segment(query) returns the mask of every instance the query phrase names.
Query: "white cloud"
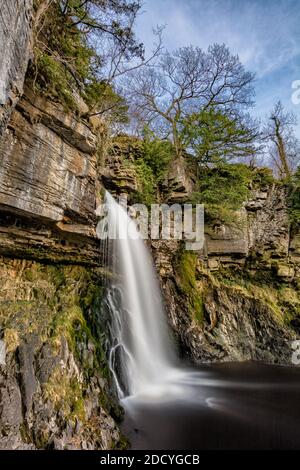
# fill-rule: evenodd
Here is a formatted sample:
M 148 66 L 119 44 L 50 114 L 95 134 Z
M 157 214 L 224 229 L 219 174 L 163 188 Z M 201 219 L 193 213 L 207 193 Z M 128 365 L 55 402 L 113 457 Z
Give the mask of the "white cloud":
M 194 44 L 206 49 L 208 45 L 215 42 L 227 44 L 233 53 L 238 53 L 246 68 L 256 73 L 257 79 L 257 105 L 256 112 L 262 114 L 265 107 L 267 112 L 277 98 L 281 98 L 286 105 L 291 107 L 290 92 L 290 87 L 293 80 L 300 79 L 300 10 L 298 0 L 150 0 L 146 0 L 144 6 L 145 14 L 140 17 L 137 30 L 138 35 L 149 50 L 152 43 L 152 27 L 158 24 L 168 24 L 164 36 L 164 42 L 167 49 L 173 49 L 185 45 Z M 293 109 L 296 114 L 300 114 L 300 109 Z
M 231 48 L 233 52 L 238 53 L 243 62 L 257 72 L 258 76 L 262 76 L 282 66 L 300 53 L 300 32 L 299 28 L 300 10 L 294 6 L 295 2 L 291 0 L 263 1 L 243 0 L 243 2 L 234 0 L 163 0 L 147 0 L 144 9 L 147 13 L 139 18 L 138 32 L 148 47 L 151 40 L 151 26 L 158 24 L 166 23 L 165 41 L 168 48 L 174 48 L 192 43 L 205 48 L 213 42 L 224 42 Z

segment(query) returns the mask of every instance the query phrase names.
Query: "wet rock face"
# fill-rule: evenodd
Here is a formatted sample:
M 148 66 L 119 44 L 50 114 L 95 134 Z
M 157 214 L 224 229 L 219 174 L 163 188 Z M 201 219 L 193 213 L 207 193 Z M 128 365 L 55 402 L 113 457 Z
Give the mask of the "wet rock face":
M 102 344 L 100 337 L 91 332 L 94 319 L 93 302 L 99 303 L 101 292 L 97 279 L 92 277 L 91 270 L 74 266 L 52 266 L 26 261 L 0 259 L 0 338 L 5 344 L 5 360 L 0 366 L 0 449 L 109 449 L 118 447 L 121 436 L 114 417 L 119 411 L 115 399 L 111 394 L 105 364 L 100 361 Z
M 16 103 L 22 94 L 24 80 L 30 53 L 31 21 L 32 23 L 32 0 L 3 0 L 1 4 L 0 29 L 0 41 L 1 45 L 0 58 L 0 136 L 4 132 L 11 113 Z
M 18 105 L 11 118 L 8 129 L 0 143 L 0 150 L 2 157 L 2 161 L 0 173 L 0 204 L 11 207 L 12 211 L 16 209 L 34 217 L 38 217 L 55 222 L 62 221 L 65 215 L 73 214 L 77 221 L 89 223 L 95 219 L 95 196 L 96 164 L 95 155 L 91 155 L 96 149 L 95 137 L 89 129 L 70 115 L 64 113 L 59 105 L 55 105 L 39 98 L 35 99 L 31 93 L 19 101 Z
M 99 192 L 99 185 L 96 175 L 97 156 L 100 130 L 95 130 L 98 122 L 88 124 L 59 104 L 39 96 L 23 84 L 31 48 L 32 10 L 32 0 L 4 0 L 1 6 L 0 29 L 0 39 L 3 47 L 0 53 L 0 153 L 1 157 L 0 174 L 0 253 L 4 255 L 51 261 L 60 261 L 99 264 L 99 245 L 96 239 L 96 217 L 95 213 Z
M 230 266 L 224 272 L 210 268 L 199 254 L 195 254 L 195 269 L 192 273 L 193 278 L 188 275 L 191 265 L 187 266 L 186 279 L 182 278 L 181 259 L 184 253 L 179 242 L 158 241 L 152 243 L 152 247 L 165 301 L 165 306 L 170 325 L 178 341 L 184 356 L 188 356 L 196 363 L 206 362 L 255 360 L 269 363 L 292 364 L 292 341 L 299 339 L 299 329 L 293 318 L 297 318 L 299 305 L 299 288 L 296 277 L 287 284 L 287 277 L 282 281 L 281 276 L 292 275 L 281 268 L 282 272 L 266 268 L 261 272 L 257 269 L 258 274 L 246 264 L 242 267 Z
M 16 108 L 13 112 L 6 131 L 0 140 L 1 165 L 0 172 L 0 253 L 44 260 L 53 260 L 64 259 L 69 262 L 86 262 L 90 260 L 93 265 L 99 257 L 99 246 L 96 240 L 96 216 L 97 182 L 96 171 L 97 137 L 88 125 L 72 114 L 65 111 L 62 106 L 33 94 L 31 90 L 26 88 L 26 92 L 19 101 Z
M 254 297 L 250 297 L 231 288 L 213 288 L 204 301 L 204 317 L 203 331 L 195 329 L 189 338 L 190 346 L 194 358 L 198 363 L 205 358 L 205 360 L 235 361 L 254 360 L 270 363 L 291 364 L 292 358 L 292 342 L 297 339 L 297 334 L 281 321 L 266 303 Z
M 206 227 L 204 253 L 208 260 L 208 264 L 212 269 L 217 269 L 222 265 L 239 265 L 244 264 L 251 253 L 257 255 L 267 256 L 274 259 L 287 259 L 289 255 L 290 243 L 290 231 L 285 189 L 275 185 L 271 185 L 263 191 L 253 191 L 250 198 L 240 210 L 236 214 L 237 223 L 231 226 L 225 225 L 220 225 L 216 227 Z

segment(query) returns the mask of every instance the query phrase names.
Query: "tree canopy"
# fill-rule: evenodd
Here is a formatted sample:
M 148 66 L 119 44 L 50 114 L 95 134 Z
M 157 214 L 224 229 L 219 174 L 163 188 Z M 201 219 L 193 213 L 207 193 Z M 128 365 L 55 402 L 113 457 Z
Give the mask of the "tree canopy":
M 171 53 L 167 52 L 161 54 L 159 60 L 146 67 L 133 71 L 125 87 L 131 106 L 132 114 L 138 123 L 146 124 L 160 136 L 171 138 L 177 154 L 182 151 L 182 141 L 180 131 L 180 122 L 191 114 L 213 109 L 233 118 L 241 115 L 242 111 L 252 105 L 254 93 L 253 85 L 254 75 L 246 71 L 240 61 L 238 56 L 232 55 L 225 45 L 214 44 L 205 51 L 198 47 L 191 46 L 181 48 Z
M 300 141 L 296 138 L 294 129 L 297 123 L 296 116 L 292 113 L 285 111 L 282 104 L 279 100 L 275 105 L 269 116 L 268 121 L 263 131 L 265 138 L 270 143 L 269 148 L 269 154 L 274 168 L 277 174 L 281 178 L 290 178 L 300 161 Z
M 196 157 L 199 164 L 220 163 L 227 161 L 248 157 L 251 159 L 257 150 L 255 143 L 259 133 L 258 128 L 251 121 L 247 126 L 244 119 L 230 117 L 222 112 L 214 108 L 210 108 L 190 115 L 185 118 L 183 122 L 181 131 L 185 147 Z

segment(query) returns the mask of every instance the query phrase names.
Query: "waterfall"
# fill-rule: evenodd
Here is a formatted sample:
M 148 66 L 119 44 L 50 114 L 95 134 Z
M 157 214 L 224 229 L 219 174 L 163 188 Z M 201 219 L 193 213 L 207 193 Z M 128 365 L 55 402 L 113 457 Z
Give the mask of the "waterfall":
M 111 334 L 112 342 L 109 359 L 110 367 L 116 382 L 120 398 L 146 393 L 171 377 L 176 369 L 176 358 L 166 322 L 160 290 L 152 259 L 143 239 L 141 238 L 135 223 L 128 215 L 126 211 L 110 194 L 106 192 L 107 224 L 111 232 L 115 234 L 115 239 L 109 242 L 109 257 L 116 279 L 108 289 L 106 304 L 111 312 Z

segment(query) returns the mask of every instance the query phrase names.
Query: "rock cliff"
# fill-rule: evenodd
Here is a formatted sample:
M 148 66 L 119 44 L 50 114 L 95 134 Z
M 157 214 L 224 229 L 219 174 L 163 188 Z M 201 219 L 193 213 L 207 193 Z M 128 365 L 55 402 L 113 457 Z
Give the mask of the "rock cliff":
M 45 98 L 32 91 L 25 76 L 31 49 L 32 2 L 28 0 L 4 1 L 0 19 L 1 43 L 6 45 L 1 51 L 0 70 L 0 255 L 0 351 L 0 449 L 7 449 L 108 449 L 122 447 L 124 443 L 117 424 L 122 415 L 115 397 L 104 350 L 105 332 L 99 325 L 99 308 L 103 296 L 100 246 L 95 234 L 96 219 L 95 210 L 101 194 L 96 170 L 99 146 L 99 139 L 94 124 L 83 120 L 60 104 Z
M 290 226 L 287 203 L 286 187 L 274 182 L 263 182 L 252 189 L 248 199 L 236 214 L 234 222 L 225 224 L 219 221 L 205 224 L 205 239 L 203 249 L 197 252 L 185 251 L 183 242 L 176 240 L 152 241 L 151 245 L 165 298 L 165 302 L 170 324 L 180 344 L 184 355 L 188 355 L 195 361 L 258 360 L 274 363 L 291 364 L 292 342 L 299 338 L 299 309 L 300 305 L 299 288 L 299 232 Z M 127 192 L 133 202 L 138 188 L 138 176 L 131 171 L 126 178 L 127 161 L 135 161 L 139 153 L 139 145 L 128 139 L 127 146 L 116 144 L 113 148 L 113 158 L 109 158 L 109 170 L 105 170 L 103 183 L 118 193 Z M 159 196 L 160 200 L 172 203 L 187 200 L 193 188 L 193 179 L 186 166 L 179 161 L 170 168 Z
M 95 229 L 96 189 L 97 185 L 96 168 L 97 138 L 88 125 L 65 111 L 62 106 L 37 96 L 27 88 L 12 114 L 5 132 L 0 143 L 1 160 L 0 179 L 0 205 L 2 217 L 1 238 L 1 251 L 12 254 L 22 252 L 27 256 L 41 259 L 61 258 L 71 261 L 85 261 L 97 263 L 99 253 L 98 245 L 95 241 Z
M 4 0 L 1 4 L 0 29 L 0 41 L 1 45 L 0 60 L 0 135 L 4 132 L 11 113 L 15 105 L 22 94 L 25 75 L 29 58 L 31 51 L 30 43 L 31 35 L 32 11 L 32 0 Z
M 292 342 L 299 339 L 299 309 L 300 305 L 299 280 L 300 271 L 299 258 L 299 233 L 291 232 L 289 223 L 285 189 L 280 186 L 271 184 L 261 192 L 253 191 L 252 196 L 245 204 L 239 215 L 243 222 L 239 227 L 219 224 L 215 227 L 206 226 L 204 248 L 199 252 L 186 252 L 179 241 L 167 242 L 161 241 L 152 243 L 158 271 L 160 273 L 171 325 L 180 341 L 184 352 L 197 362 L 221 360 L 259 360 L 272 363 L 291 364 Z
M 38 95 L 25 76 L 31 49 L 32 4 L 30 0 L 5 0 L 0 18 L 1 41 L 5 46 L 0 54 L 0 344 L 0 448 L 111 449 L 126 445 L 117 426 L 122 413 L 116 403 L 105 354 L 106 328 L 100 314 L 103 295 L 103 257 L 100 244 L 96 239 L 96 209 L 104 187 L 118 194 L 127 193 L 133 203 L 141 193 L 141 183 L 134 164 L 140 150 L 139 142 L 124 138 L 122 144 L 114 142 L 103 157 L 102 136 L 96 121 L 83 118 L 54 101 Z M 291 364 L 291 342 L 300 336 L 300 233 L 290 227 L 285 188 L 275 182 L 262 184 L 252 190 L 250 196 L 237 213 L 238 224 L 206 224 L 204 248 L 198 252 L 186 252 L 180 240 L 152 241 L 151 246 L 161 283 L 170 324 L 179 343 L 183 355 L 195 361 L 255 360 Z M 163 181 L 154 193 L 159 201 L 179 202 L 186 201 L 194 187 L 193 172 L 183 157 L 170 165 Z
M 84 267 L 59 265 L 46 265 L 31 261 L 19 260 L 0 259 L 0 323 L 6 350 L 5 363 L 0 364 L 0 449 L 35 449 L 39 448 L 58 449 L 106 449 L 118 447 L 122 440 L 115 420 L 122 415 L 110 391 L 109 378 L 102 345 L 97 337 L 98 307 L 102 297 L 101 282 L 96 271 L 91 270 L 87 271 Z

